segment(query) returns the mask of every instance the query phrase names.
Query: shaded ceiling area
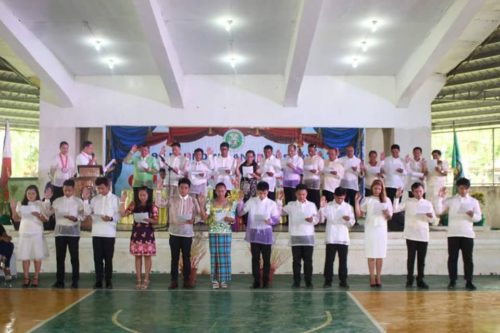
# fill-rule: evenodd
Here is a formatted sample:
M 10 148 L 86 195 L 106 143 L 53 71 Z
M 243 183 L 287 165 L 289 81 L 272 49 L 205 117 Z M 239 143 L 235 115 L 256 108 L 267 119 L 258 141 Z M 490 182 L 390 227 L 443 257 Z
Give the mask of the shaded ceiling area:
M 457 128 L 500 126 L 500 26 L 462 62 L 448 73 L 446 83 L 432 103 L 432 130 L 438 130 L 452 129 L 454 125 Z
M 39 113 L 40 89 L 27 78 L 20 73 L 12 66 L 4 58 L 0 57 L 0 124 L 2 124 L 7 120 L 9 120 L 12 128 L 25 129 L 38 129 L 39 123 Z

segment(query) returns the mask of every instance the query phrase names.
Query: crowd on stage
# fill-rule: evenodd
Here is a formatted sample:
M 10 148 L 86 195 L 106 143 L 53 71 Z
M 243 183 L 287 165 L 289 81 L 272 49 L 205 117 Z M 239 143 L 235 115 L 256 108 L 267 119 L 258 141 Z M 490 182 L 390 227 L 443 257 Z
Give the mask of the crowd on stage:
M 96 196 L 86 186 L 76 195 L 74 178 L 78 165 L 97 165 L 92 142 L 86 141 L 76 160 L 69 153 L 69 144 L 63 141 L 50 169 L 51 182 L 44 188 L 43 198 L 36 185 L 28 185 L 20 202 L 11 201 L 12 219 L 20 223 L 15 257 L 22 262 L 23 287 L 38 287 L 42 261 L 49 256 L 43 225 L 55 219 L 54 233 L 57 268 L 55 288 L 65 288 L 65 259 L 68 249 L 72 268 L 71 288 L 79 288 L 79 243 L 81 227 L 91 229 L 96 289 L 112 289 L 113 261 L 117 224 L 123 216 L 134 216 L 130 242 L 130 254 L 135 257 L 136 289 L 150 288 L 152 257 L 156 255 L 155 225 L 159 224 L 159 209 L 167 209 L 171 264 L 169 289 L 195 287 L 191 278 L 191 247 L 194 235 L 193 224 L 205 223 L 208 227 L 212 285 L 213 289 L 228 288 L 231 280 L 231 257 L 232 225 L 238 218 L 246 222 L 245 240 L 250 243 L 253 282 L 250 288 L 269 288 L 270 261 L 273 244 L 273 227 L 284 217 L 288 224 L 293 270 L 292 288 L 300 288 L 302 275 L 307 288 L 312 288 L 313 256 L 315 245 L 315 224 L 326 224 L 325 235 L 324 288 L 332 288 L 334 259 L 338 257 L 338 282 L 340 288 L 348 288 L 348 250 L 350 242 L 349 232 L 359 218 L 364 218 L 364 243 L 371 288 L 382 287 L 382 265 L 387 254 L 388 222 L 396 212 L 404 212 L 404 236 L 407 247 L 407 288 L 412 288 L 415 282 L 414 267 L 417 261 L 416 287 L 422 289 L 430 288 L 424 280 L 425 261 L 429 239 L 429 225 L 438 223 L 440 214 L 448 213 L 448 289 L 456 289 L 458 256 L 462 252 L 466 289 L 474 291 L 473 272 L 474 223 L 482 219 L 478 201 L 469 195 L 470 181 L 464 177 L 456 180 L 457 194 L 446 199 L 446 176 L 450 170 L 439 149 L 432 151 L 432 159 L 426 161 L 420 147 L 414 147 L 411 156 L 401 157 L 399 145 L 391 145 L 391 156 L 380 156 L 374 151 L 369 152 L 367 162 L 357 158 L 354 146 L 345 147 L 345 156 L 339 158 L 339 148 L 328 148 L 326 157 L 313 144 L 309 144 L 305 155 L 293 144 L 288 145 L 287 155 L 267 144 L 258 160 L 255 151 L 247 150 L 244 161 L 230 156 L 228 143 L 222 142 L 216 155 L 211 147 L 204 152 L 200 147 L 194 151 L 192 160 L 183 156 L 179 142 L 171 144 L 171 153 L 167 155 L 167 147 L 162 147 L 158 155 L 152 156 L 147 146 L 132 146 L 123 163 L 133 164 L 133 199 L 129 204 L 126 193 L 119 197 L 112 193 L 109 179 L 101 176 L 95 180 Z M 10 266 L 14 248 L 11 237 L 0 224 L 0 258 L 7 286 L 11 281 Z M 182 269 L 182 285 L 178 283 L 180 265 Z M 34 275 L 30 275 L 30 262 L 34 263 Z M 359 192 L 364 182 L 364 193 Z

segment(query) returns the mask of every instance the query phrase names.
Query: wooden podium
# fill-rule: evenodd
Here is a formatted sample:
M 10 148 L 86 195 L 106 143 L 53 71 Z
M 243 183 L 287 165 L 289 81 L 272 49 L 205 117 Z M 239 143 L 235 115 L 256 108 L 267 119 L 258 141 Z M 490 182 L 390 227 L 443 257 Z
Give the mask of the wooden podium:
M 75 187 L 76 195 L 80 195 L 82 189 L 86 187 L 90 188 L 92 197 L 96 194 L 95 180 L 103 174 L 103 170 L 102 166 L 98 165 L 78 165 L 78 177 L 75 178 Z

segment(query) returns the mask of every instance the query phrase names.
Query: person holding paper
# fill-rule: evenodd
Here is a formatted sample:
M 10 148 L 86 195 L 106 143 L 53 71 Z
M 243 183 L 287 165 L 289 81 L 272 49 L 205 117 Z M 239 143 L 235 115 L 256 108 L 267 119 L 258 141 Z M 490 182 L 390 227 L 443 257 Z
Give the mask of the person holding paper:
M 41 268 L 42 260 L 48 257 L 48 247 L 43 232 L 43 224 L 47 222 L 49 213 L 46 208 L 40 200 L 39 189 L 34 185 L 29 185 L 25 191 L 23 200 L 20 202 L 11 201 L 12 220 L 16 221 L 20 221 L 19 232 L 19 242 L 17 248 L 17 259 L 22 261 L 24 279 L 22 284 L 23 288 L 32 287 L 38 287 L 39 283 L 39 275 Z M 33 260 L 35 271 L 33 280 L 29 279 L 30 260 Z
M 191 163 L 187 163 L 187 170 L 191 184 L 190 190 L 190 194 L 196 196 L 200 195 L 207 196 L 207 182 L 211 172 L 209 166 L 202 160 L 204 152 L 201 148 L 194 149 L 194 159 Z
M 131 255 L 135 256 L 136 282 L 136 289 L 149 289 L 150 276 L 152 265 L 152 256 L 156 256 L 156 245 L 153 225 L 158 224 L 158 208 L 148 200 L 148 192 L 146 187 L 141 187 L 138 193 L 138 201 L 132 201 L 126 209 L 125 207 L 126 193 L 122 192 L 120 212 L 122 216 L 133 215 L 134 219 L 129 249 Z M 144 278 L 142 281 L 142 262 L 144 258 Z
M 444 187 L 440 193 L 436 213 L 440 215 L 448 211 L 448 228 L 447 232 L 448 240 L 448 264 L 449 280 L 448 289 L 455 290 L 457 277 L 457 264 L 460 250 L 461 251 L 464 265 L 464 278 L 466 281 L 465 289 L 472 291 L 477 289 L 472 282 L 473 278 L 473 251 L 475 234 L 473 228 L 473 223 L 481 220 L 482 215 L 479 203 L 477 200 L 469 195 L 470 181 L 466 178 L 459 178 L 456 183 L 457 191 L 456 195 L 443 201 L 445 193 Z
M 314 227 L 318 222 L 317 209 L 314 203 L 307 200 L 307 187 L 303 184 L 297 184 L 295 191 L 296 200 L 288 203 L 282 208 L 282 200 L 284 195 L 280 193 L 280 197 L 278 201 L 278 206 L 283 216 L 288 214 L 289 220 L 290 244 L 292 249 L 293 265 L 293 281 L 292 288 L 299 288 L 301 279 L 301 261 L 304 261 L 304 277 L 306 288 L 313 288 L 312 282 L 313 262 L 313 254 L 315 242 L 315 231 Z
M 84 141 L 82 147 L 83 145 L 82 150 L 78 156 L 77 154 L 76 163 L 77 166 L 82 165 L 86 166 L 89 165 L 97 165 L 97 161 L 94 152 L 93 143 L 90 141 Z
M 273 242 L 272 226 L 279 222 L 280 214 L 276 202 L 268 198 L 269 184 L 264 181 L 260 181 L 257 185 L 257 196 L 249 199 L 246 203 L 243 203 L 243 195 L 240 191 L 240 200 L 238 204 L 238 215 L 242 216 L 248 213 L 248 219 L 245 240 L 250 243 L 252 258 L 252 273 L 254 281 L 251 288 L 255 289 L 260 287 L 269 288 L 270 261 L 271 255 L 271 249 Z M 260 276 L 260 259 L 262 255 L 263 269 L 262 280 Z
M 391 156 L 384 159 L 384 164 L 381 170 L 384 175 L 384 181 L 387 193 L 387 197 L 391 200 L 391 207 L 394 200 L 396 192 L 399 188 L 404 188 L 405 182 L 405 174 L 406 176 L 405 164 L 402 158 L 399 157 L 400 151 L 400 146 L 394 143 L 391 147 Z
M 98 177 L 95 182 L 98 193 L 91 201 L 89 206 L 84 205 L 85 215 L 90 215 L 92 223 L 92 239 L 95 273 L 95 280 L 94 289 L 103 289 L 103 279 L 104 277 L 107 289 L 112 289 L 112 274 L 113 270 L 112 263 L 113 259 L 117 224 L 120 218 L 120 199 L 111 192 L 109 180 L 104 177 Z M 88 199 L 85 196 L 84 200 Z
M 424 199 L 424 188 L 423 184 L 416 182 L 411 185 L 413 196 L 402 203 L 395 199 L 393 205 L 394 212 L 405 211 L 405 222 L 403 236 L 406 240 L 407 250 L 407 275 L 406 288 L 413 288 L 414 278 L 414 273 L 415 257 L 417 257 L 417 287 L 421 289 L 428 289 L 429 287 L 424 281 L 424 273 L 425 261 L 429 239 L 429 223 L 436 224 L 438 220 L 435 215 L 432 203 Z M 402 191 L 398 190 L 396 194 L 398 200 L 402 196 Z
M 189 166 L 189 161 L 182 155 L 181 150 L 181 146 L 179 142 L 173 142 L 171 145 L 172 152 L 169 157 L 164 157 L 165 153 L 160 152 L 160 167 L 166 169 L 167 175 L 164 185 L 167 189 L 169 196 L 173 196 L 177 195 L 177 186 L 179 179 L 180 179 L 186 176 L 186 173 Z
M 378 155 L 376 151 L 373 150 L 368 153 L 369 160 L 366 165 L 362 163 L 361 166 L 363 168 L 365 176 L 365 197 L 368 197 L 372 195 L 371 190 L 371 186 L 374 180 L 378 179 L 381 180 L 383 179 L 383 174 L 381 173 L 381 169 L 383 165 L 383 161 L 378 161 L 377 159 Z
M 381 273 L 383 260 L 386 256 L 387 250 L 387 221 L 392 217 L 393 209 L 390 201 L 385 192 L 384 183 L 380 180 L 374 180 L 371 188 L 372 196 L 364 198 L 360 204 L 361 198 L 358 192 L 356 199 L 355 211 L 358 218 L 365 216 L 365 230 L 364 234 L 365 248 L 365 253 L 368 260 L 368 265 L 370 277 L 370 287 L 381 287 Z
M 211 203 L 208 210 L 208 216 L 204 216 L 209 227 L 209 240 L 211 271 L 211 279 L 213 289 L 223 288 L 224 289 L 228 287 L 228 284 L 231 280 L 231 245 L 232 235 L 231 224 L 235 223 L 236 205 L 238 204 L 227 199 L 227 189 L 224 183 L 218 183 L 215 188 L 216 196 Z
M 424 188 L 424 199 L 426 190 L 425 181 L 428 173 L 427 166 L 427 162 L 422 156 L 422 147 L 414 147 L 412 153 L 414 157 L 407 157 L 406 163 L 407 177 L 405 188 L 408 192 L 409 198 L 413 197 L 412 185 L 417 182 L 422 184 Z
M 52 287 L 55 288 L 64 288 L 65 284 L 65 261 L 67 248 L 69 251 L 72 269 L 72 281 L 71 288 L 74 289 L 78 288 L 79 274 L 79 252 L 80 226 L 83 216 L 84 211 L 83 201 L 74 195 L 75 181 L 70 179 L 65 181 L 63 185 L 64 196 L 56 199 L 52 204 L 52 212 L 55 217 L 55 223 L 54 234 L 56 254 L 56 261 L 57 265 L 56 280 Z
M 428 164 L 428 178 L 426 198 L 431 201 L 434 206 L 435 211 L 437 209 L 437 205 L 440 197 L 439 194 L 442 188 L 446 186 L 447 177 L 449 170 L 449 165 L 447 161 L 441 159 L 441 150 L 432 150 L 432 160 Z
M 344 167 L 340 160 L 337 158 L 338 154 L 338 150 L 335 148 L 328 148 L 328 159 L 324 162 L 323 175 L 324 173 L 323 184 L 323 190 L 322 194 L 325 196 L 327 201 L 329 202 L 333 201 L 334 197 L 333 195 L 336 188 L 340 186 L 340 183 L 343 177 L 345 172 Z
M 346 190 L 346 200 L 354 209 L 355 201 L 355 196 L 359 191 L 359 177 L 364 177 L 364 171 L 361 165 L 361 160 L 354 155 L 355 150 L 354 146 L 350 145 L 346 147 L 346 156 L 344 156 L 339 159 L 342 164 L 344 168 L 344 175 L 341 181 L 340 186 Z
M 256 188 L 260 175 L 258 171 L 258 165 L 255 159 L 255 152 L 252 150 L 248 150 L 245 155 L 246 157 L 245 161 L 239 167 L 237 171 L 237 176 L 241 179 L 240 184 L 240 189 L 243 191 L 244 195 L 243 201 L 245 202 L 252 197 L 256 195 L 257 188 Z
M 264 157 L 259 165 L 259 169 L 261 176 L 261 180 L 269 184 L 268 197 L 272 200 L 276 200 L 276 193 L 275 195 L 277 181 L 276 177 L 281 173 L 281 164 L 279 160 L 273 154 L 273 147 L 269 145 L 266 145 L 263 150 L 264 152 Z
M 124 159 L 123 162 L 127 164 L 133 164 L 134 168 L 133 177 L 133 182 L 132 186 L 134 191 L 134 201 L 138 201 L 138 194 L 139 188 L 146 186 L 148 189 L 148 197 L 151 202 L 153 196 L 152 196 L 155 185 L 153 181 L 153 177 L 159 170 L 156 159 L 149 154 L 149 147 L 144 145 L 138 148 L 137 145 L 133 145 L 130 151 Z M 139 157 L 135 154 L 140 151 Z
M 54 158 L 53 162 L 50 167 L 50 172 L 49 172 L 54 191 L 53 196 L 53 200 L 63 196 L 63 185 L 64 181 L 73 177 L 76 171 L 75 166 L 75 162 L 73 158 L 69 154 L 69 144 L 65 141 L 61 141 L 59 147 L 60 151 L 56 158 Z
M 194 235 L 193 226 L 196 217 L 199 213 L 203 218 L 204 214 L 200 207 L 205 207 L 205 197 L 201 195 L 198 196 L 198 200 L 189 195 L 191 183 L 188 178 L 181 178 L 178 183 L 179 194 L 173 197 L 168 201 L 169 221 L 169 234 L 170 232 L 169 242 L 171 253 L 171 281 L 169 289 L 178 289 L 179 262 L 180 254 L 182 251 L 183 269 L 183 277 L 184 279 L 183 288 L 188 289 L 195 288 L 191 282 L 190 278 L 191 270 L 191 251 L 192 239 Z
M 283 159 L 282 163 L 283 177 L 283 184 L 285 204 L 295 200 L 296 187 L 301 181 L 301 176 L 303 172 L 304 162 L 302 158 L 297 155 L 297 148 L 293 143 L 288 146 L 288 154 L 287 158 Z
M 320 153 L 318 154 L 316 150 L 316 144 L 308 144 L 308 156 L 304 159 L 304 163 L 303 182 L 306 186 L 308 195 L 307 200 L 315 203 L 318 210 L 320 207 L 320 197 L 321 179 L 320 175 L 324 167 L 324 162 L 323 158 Z
M 233 177 L 235 176 L 237 165 L 237 163 L 233 157 L 229 153 L 229 144 L 226 142 L 222 142 L 220 145 L 220 156 L 214 157 L 212 148 L 207 148 L 207 152 L 208 156 L 209 166 L 212 171 L 212 178 L 215 184 L 222 182 L 226 185 L 226 188 L 230 191 L 234 188 L 233 181 Z
M 339 282 L 339 287 L 344 288 L 349 288 L 347 281 L 348 272 L 347 263 L 348 247 L 350 243 L 349 230 L 355 223 L 354 212 L 352 206 L 345 201 L 347 191 L 341 187 L 336 187 L 334 194 L 334 200 L 328 204 L 323 196 L 322 205 L 320 212 L 320 223 L 327 221 L 325 235 L 326 247 L 326 251 L 324 269 L 324 287 L 329 289 L 332 285 L 335 254 L 338 252 L 339 262 L 338 272 Z

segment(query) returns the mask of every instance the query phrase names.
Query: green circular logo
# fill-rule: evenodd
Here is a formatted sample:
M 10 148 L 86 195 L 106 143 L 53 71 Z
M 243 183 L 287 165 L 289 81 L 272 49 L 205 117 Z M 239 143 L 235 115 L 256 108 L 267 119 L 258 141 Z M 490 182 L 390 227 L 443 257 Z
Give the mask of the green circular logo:
M 224 141 L 228 143 L 230 148 L 231 149 L 235 150 L 240 148 L 244 143 L 244 134 L 239 130 L 235 129 L 231 129 L 226 132 L 223 137 Z

